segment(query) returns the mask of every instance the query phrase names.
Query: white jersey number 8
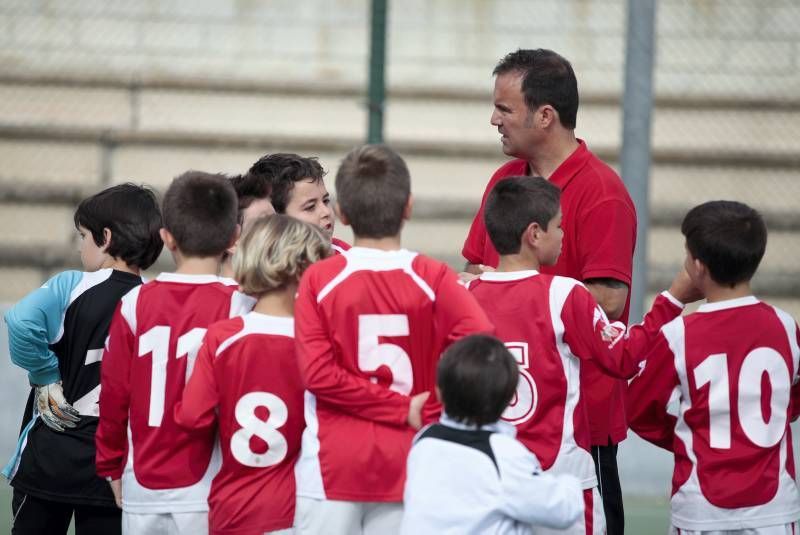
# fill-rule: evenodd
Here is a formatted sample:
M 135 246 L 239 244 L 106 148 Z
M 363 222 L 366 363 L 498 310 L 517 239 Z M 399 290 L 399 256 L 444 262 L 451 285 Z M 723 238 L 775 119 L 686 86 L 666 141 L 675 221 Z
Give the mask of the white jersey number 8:
M 772 447 L 780 441 L 785 431 L 791 384 L 790 372 L 782 356 L 775 349 L 760 347 L 750 351 L 743 361 L 737 383 L 738 401 L 737 405 L 739 422 L 745 434 L 755 445 L 765 448 Z M 730 388 L 727 353 L 709 355 L 703 362 L 694 369 L 694 377 L 698 390 L 709 383 L 708 399 L 710 428 L 710 446 L 714 448 L 727 449 L 731 448 L 731 415 Z M 770 385 L 771 394 L 769 402 L 770 410 L 768 421 L 764 421 L 761 407 L 763 374 L 767 375 Z
M 231 453 L 236 460 L 243 465 L 256 468 L 272 466 L 279 463 L 285 459 L 288 449 L 286 438 L 277 430 L 287 422 L 288 416 L 288 410 L 286 404 L 276 395 L 265 392 L 252 392 L 242 396 L 235 406 L 235 418 L 241 428 L 232 435 L 231 442 Z M 250 440 L 254 435 L 267 443 L 268 448 L 266 452 L 260 453 L 253 452 L 250 445 Z M 255 412 L 258 407 L 265 407 L 270 412 L 266 421 L 260 419 L 256 416 Z

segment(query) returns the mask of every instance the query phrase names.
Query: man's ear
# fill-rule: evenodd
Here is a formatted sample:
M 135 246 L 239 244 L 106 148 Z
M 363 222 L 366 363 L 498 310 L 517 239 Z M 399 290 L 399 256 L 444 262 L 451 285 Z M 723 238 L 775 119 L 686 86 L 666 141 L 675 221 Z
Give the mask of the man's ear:
M 170 251 L 175 251 L 177 248 L 177 244 L 175 239 L 173 235 L 165 228 L 163 227 L 159 229 L 159 234 L 163 242 L 165 247 Z
M 549 104 L 543 104 L 538 110 L 538 126 L 545 129 L 559 122 L 558 112 Z
M 412 215 L 413 209 L 414 199 L 412 194 L 409 194 L 409 197 L 404 207 L 403 212 L 403 220 L 410 220 Z
M 351 225 L 348 219 L 341 209 L 340 205 L 337 200 L 334 204 L 334 211 L 336 216 L 341 223 L 346 226 Z

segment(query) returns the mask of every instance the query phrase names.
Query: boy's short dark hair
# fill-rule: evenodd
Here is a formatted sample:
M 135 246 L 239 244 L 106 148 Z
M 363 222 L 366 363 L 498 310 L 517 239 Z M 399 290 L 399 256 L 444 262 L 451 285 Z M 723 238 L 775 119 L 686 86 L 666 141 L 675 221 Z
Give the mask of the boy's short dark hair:
M 437 369 L 437 380 L 446 414 L 455 420 L 464 423 L 477 426 L 489 424 L 499 420 L 503 412 L 511 401 L 516 391 L 519 377 L 518 366 L 514 358 L 503 343 L 495 337 L 484 335 L 472 335 L 464 338 L 451 345 L 440 359 Z
M 759 212 L 743 203 L 732 201 L 710 201 L 692 208 L 685 217 L 681 226 L 681 232 L 686 238 L 686 246 L 691 256 L 700 261 L 708 268 L 710 276 L 716 283 L 732 287 L 739 283 L 749 281 L 755 273 L 765 252 L 767 240 L 767 228 Z
M 514 72 L 522 74 L 521 90 L 528 109 L 534 111 L 544 104 L 549 104 L 557 111 L 561 124 L 567 129 L 575 129 L 579 99 L 576 76 L 570 62 L 555 52 L 545 49 L 519 49 L 508 54 L 498 63 L 493 72 L 494 76 Z
M 277 153 L 265 155 L 252 165 L 247 174 L 255 177 L 259 177 L 268 181 L 271 187 L 271 200 L 273 207 L 277 213 L 284 214 L 292 191 L 296 182 L 307 179 L 311 179 L 315 182 L 321 181 L 326 174 L 316 157 L 304 157 L 291 153 Z
M 221 174 L 213 174 L 197 171 L 188 171 L 174 179 L 165 193 L 163 201 L 163 214 L 164 226 L 174 237 L 181 252 L 188 256 L 205 257 L 221 255 L 230 245 L 233 239 L 238 221 L 236 192 L 227 177 Z
M 163 223 L 155 194 L 150 188 L 129 183 L 125 183 L 110 187 L 81 201 L 74 214 L 75 227 L 81 226 L 90 231 L 94 243 L 100 247 L 104 244 L 104 228 L 111 230 L 111 238 L 106 251 L 110 256 L 123 260 L 127 265 L 147 269 L 156 261 L 164 245 L 158 232 Z
M 356 236 L 376 239 L 398 235 L 402 226 L 404 210 L 410 196 L 410 175 L 404 160 L 396 152 L 385 144 L 359 146 L 345 156 L 338 171 L 335 183 L 338 203 L 341 211 L 348 220 Z
M 239 220 L 241 221 L 243 212 L 256 200 L 271 198 L 271 183 L 265 176 L 253 174 L 249 172 L 242 175 L 236 175 L 229 178 L 237 194 Z
M 488 234 L 499 255 L 516 254 L 520 252 L 522 234 L 530 224 L 536 222 L 542 229 L 546 230 L 550 222 L 560 211 L 560 189 L 549 181 L 541 177 L 528 177 L 521 176 L 503 179 L 494 186 L 487 199 L 484 210 L 484 220 Z

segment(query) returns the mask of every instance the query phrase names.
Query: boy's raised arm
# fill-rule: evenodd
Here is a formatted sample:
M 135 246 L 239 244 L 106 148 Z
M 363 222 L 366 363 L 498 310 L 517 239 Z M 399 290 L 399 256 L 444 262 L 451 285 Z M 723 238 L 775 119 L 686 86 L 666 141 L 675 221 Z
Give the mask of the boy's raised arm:
M 101 388 L 99 402 L 99 422 L 95 438 L 96 450 L 96 467 L 98 475 L 116 480 L 121 477 L 125 464 L 128 438 L 127 434 L 130 400 L 130 376 L 131 362 L 135 355 L 135 316 L 139 286 L 124 297 L 115 311 L 109 331 L 109 336 L 103 355 L 101 370 Z
M 662 448 L 673 451 L 674 433 L 677 417 L 667 411 L 673 397 L 679 393 L 677 389 L 680 383 L 674 363 L 674 356 L 664 335 L 659 333 L 645 359 L 641 372 L 629 384 L 626 398 L 627 416 L 630 429 L 642 438 Z
M 310 289 L 308 271 L 301 280 L 295 305 L 295 336 L 298 360 L 301 374 L 306 387 L 320 400 L 354 416 L 387 424 L 401 426 L 406 425 L 409 414 L 410 397 L 373 383 L 365 378 L 355 375 L 339 364 L 334 354 L 334 349 L 321 317 L 316 301 L 316 294 Z

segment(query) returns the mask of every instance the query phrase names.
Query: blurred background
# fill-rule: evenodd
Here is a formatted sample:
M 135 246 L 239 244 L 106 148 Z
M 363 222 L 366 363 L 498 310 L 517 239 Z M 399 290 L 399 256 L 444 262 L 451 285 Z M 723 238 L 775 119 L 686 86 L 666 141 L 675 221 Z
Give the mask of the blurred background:
M 78 200 L 109 185 L 130 180 L 163 189 L 173 177 L 189 168 L 240 174 L 264 153 L 282 151 L 319 156 L 328 173 L 328 189 L 344 152 L 366 140 L 370 0 L 81 0 L 0 0 L 0 309 L 13 303 L 58 270 L 79 266 L 72 212 Z M 714 198 L 743 200 L 764 212 L 770 231 L 768 250 L 755 284 L 758 294 L 800 317 L 800 32 L 800 4 L 795 0 L 660 0 L 657 7 L 648 270 L 650 292 L 663 288 L 683 258 L 679 221 L 690 206 Z M 518 48 L 551 48 L 572 61 L 582 94 L 576 133 L 604 160 L 619 166 L 627 1 L 623 0 L 395 0 L 388 3 L 384 139 L 407 157 L 417 202 L 415 217 L 404 234 L 405 245 L 461 267 L 460 249 L 490 174 L 503 160 L 497 132 L 490 124 L 493 65 L 505 54 Z M 624 488 L 631 500 L 630 515 L 651 511 L 663 521 L 671 463 L 669 456 L 630 438 L 619 453 Z M 3 324 L 0 328 L 1 459 L 11 453 L 26 393 L 26 375 L 9 365 Z M 349 242 L 349 230 L 340 226 L 335 233 Z M 170 269 L 170 260 L 164 256 L 156 267 Z

